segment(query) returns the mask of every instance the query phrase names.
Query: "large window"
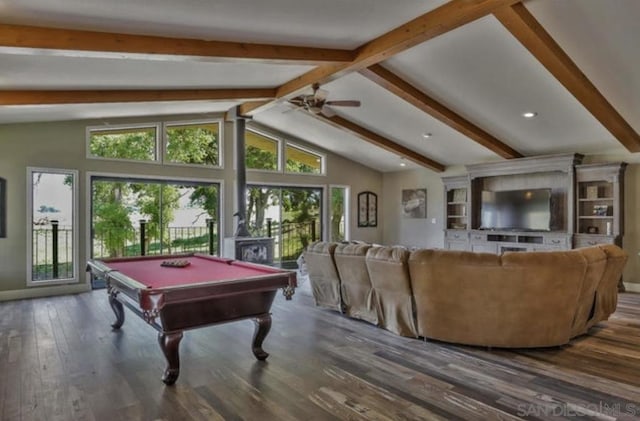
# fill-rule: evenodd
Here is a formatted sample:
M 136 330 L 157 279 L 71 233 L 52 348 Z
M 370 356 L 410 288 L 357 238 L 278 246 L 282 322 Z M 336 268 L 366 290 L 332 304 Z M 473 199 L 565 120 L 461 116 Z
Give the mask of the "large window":
M 286 172 L 292 173 L 313 174 L 324 174 L 324 156 L 304 148 L 288 143 L 285 147 L 285 152 Z
M 186 124 L 167 124 L 165 128 L 166 144 L 164 161 L 167 163 L 176 163 L 202 165 L 216 166 L 220 166 L 220 124 L 217 122 L 204 122 L 206 123 Z
M 279 169 L 279 154 L 280 142 L 272 138 L 248 129 L 245 133 L 245 151 L 246 167 L 249 169 L 276 171 Z
M 91 183 L 92 256 L 96 258 L 197 252 L 219 255 L 220 199 L 220 185 L 215 183 L 169 180 L 136 179 L 100 176 L 92 176 Z
M 325 156 L 322 154 L 312 149 L 295 144 L 286 139 L 274 134 L 267 134 L 254 129 L 247 129 L 245 132 L 245 158 L 246 168 L 250 170 L 275 171 L 283 172 L 291 174 L 312 174 L 321 175 L 325 174 Z
M 78 262 L 77 249 L 78 245 L 77 230 L 77 171 L 71 170 L 28 168 L 28 183 L 29 187 L 28 204 L 28 249 L 27 284 L 31 286 L 49 283 L 76 282 L 78 278 Z
M 220 167 L 222 162 L 221 151 L 221 121 L 190 121 L 189 122 L 157 123 L 132 126 L 123 126 L 91 127 L 87 128 L 87 156 L 91 158 L 116 160 L 139 161 L 160 163 Z
M 97 158 L 125 160 L 146 161 L 156 161 L 158 157 L 157 125 L 148 125 L 150 126 L 126 127 L 88 128 L 88 153 L 90 157 Z

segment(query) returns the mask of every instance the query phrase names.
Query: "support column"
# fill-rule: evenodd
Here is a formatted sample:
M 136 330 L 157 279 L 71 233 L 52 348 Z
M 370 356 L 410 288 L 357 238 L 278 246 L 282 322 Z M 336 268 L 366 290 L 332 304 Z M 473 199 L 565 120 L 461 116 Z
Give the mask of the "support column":
M 237 190 L 237 211 L 234 215 L 238 217 L 238 223 L 236 231 L 234 235 L 237 237 L 250 237 L 250 234 L 247 228 L 246 213 L 246 173 L 245 150 L 245 121 L 243 117 L 238 116 L 235 121 L 236 154 Z

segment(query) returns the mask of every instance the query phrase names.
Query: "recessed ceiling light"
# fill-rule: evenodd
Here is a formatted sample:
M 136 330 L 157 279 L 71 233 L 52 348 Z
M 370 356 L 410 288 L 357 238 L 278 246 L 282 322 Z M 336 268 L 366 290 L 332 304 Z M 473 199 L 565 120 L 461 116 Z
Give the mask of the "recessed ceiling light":
M 400 166 L 405 167 L 407 164 L 405 162 L 401 162 L 400 165 Z
M 428 132 L 426 132 L 422 134 L 422 137 L 426 139 L 430 138 L 432 135 L 432 133 Z
M 531 119 L 532 118 L 536 117 L 538 115 L 537 112 L 525 112 L 521 115 L 525 118 Z

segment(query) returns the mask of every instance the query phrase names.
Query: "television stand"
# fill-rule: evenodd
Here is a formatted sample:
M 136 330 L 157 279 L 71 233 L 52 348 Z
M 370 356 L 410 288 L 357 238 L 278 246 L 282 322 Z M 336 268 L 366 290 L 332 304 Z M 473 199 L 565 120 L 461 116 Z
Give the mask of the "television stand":
M 563 250 L 571 248 L 571 235 L 564 232 L 538 231 L 513 231 L 509 230 L 505 231 L 495 230 L 472 230 L 470 233 L 470 245 L 472 251 L 498 254 L 508 251 L 531 251 L 554 250 Z

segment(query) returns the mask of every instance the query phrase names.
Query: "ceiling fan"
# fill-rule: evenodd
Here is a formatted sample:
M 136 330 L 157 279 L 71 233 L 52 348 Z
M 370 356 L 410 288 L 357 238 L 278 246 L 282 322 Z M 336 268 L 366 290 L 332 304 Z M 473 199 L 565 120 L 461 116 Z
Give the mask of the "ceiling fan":
M 297 107 L 294 109 L 302 109 L 315 114 L 323 114 L 330 117 L 335 114 L 329 107 L 334 106 L 359 107 L 362 103 L 357 100 L 334 100 L 326 101 L 328 91 L 321 89 L 318 83 L 312 84 L 313 94 L 301 95 L 293 98 L 288 101 Z

